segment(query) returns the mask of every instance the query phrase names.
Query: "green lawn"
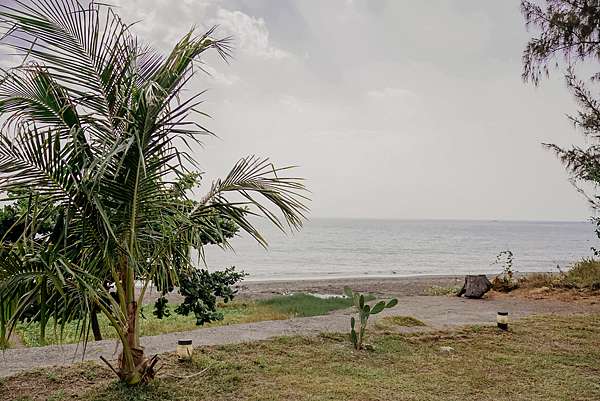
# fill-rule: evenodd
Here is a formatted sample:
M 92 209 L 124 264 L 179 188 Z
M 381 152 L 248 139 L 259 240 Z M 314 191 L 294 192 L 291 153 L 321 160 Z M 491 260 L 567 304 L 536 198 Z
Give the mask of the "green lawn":
M 350 299 L 338 297 L 322 298 L 307 294 L 295 294 L 286 296 L 281 296 L 259 301 L 236 301 L 220 305 L 220 309 L 224 314 L 224 319 L 204 326 L 205 327 L 270 320 L 280 320 L 295 317 L 313 316 L 326 314 L 334 310 L 348 308 L 352 303 Z M 153 305 L 145 305 L 141 322 L 141 335 L 143 336 L 191 330 L 198 328 L 195 324 L 196 320 L 193 315 L 182 316 L 172 312 L 170 316 L 160 319 L 152 314 Z M 19 324 L 15 332 L 24 344 L 29 347 L 60 343 L 61 334 L 60 328 L 55 328 L 52 319 L 47 328 L 47 336 L 45 344 L 39 340 L 39 323 Z M 62 333 L 62 343 L 73 343 L 79 341 L 78 330 L 78 322 L 70 322 Z M 99 321 L 103 338 L 108 339 L 116 338 L 114 331 L 103 316 L 99 314 Z M 367 300 L 371 300 L 375 298 L 368 295 Z
M 335 310 L 352 307 L 352 300 L 346 297 L 333 297 L 323 298 L 308 294 L 299 293 L 287 296 L 279 296 L 264 300 L 258 301 L 257 305 L 269 308 L 276 312 L 297 317 L 302 317 L 323 315 Z M 364 296 L 366 301 L 375 300 L 374 296 L 368 294 Z
M 300 337 L 283 337 L 268 341 L 197 349 L 190 363 L 179 363 L 172 354 L 163 355 L 164 366 L 157 380 L 150 385 L 130 389 L 117 384 L 109 370 L 93 362 L 66 368 L 44 369 L 6 379 L 0 386 L 0 394 L 9 394 L 16 400 L 69 400 L 74 398 L 92 401 L 111 401 L 286 400 L 327 400 L 494 401 L 498 400 L 529 401 L 565 400 L 596 401 L 600 399 L 600 316 L 578 316 L 568 317 L 535 317 L 513 323 L 510 332 L 502 332 L 493 327 L 473 327 L 457 331 L 408 335 L 394 334 L 372 328 L 369 337 L 375 351 L 354 351 L 344 334 L 333 334 L 310 338 Z M 440 352 L 440 346 L 451 346 L 455 351 L 451 353 Z

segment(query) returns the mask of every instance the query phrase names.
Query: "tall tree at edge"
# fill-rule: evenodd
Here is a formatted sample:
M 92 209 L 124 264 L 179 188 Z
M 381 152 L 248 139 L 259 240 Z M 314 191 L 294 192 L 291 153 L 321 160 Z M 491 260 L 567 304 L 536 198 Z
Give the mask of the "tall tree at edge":
M 586 195 L 593 208 L 597 210 L 600 205 L 599 198 L 584 190 L 590 186 L 595 189 L 600 183 L 600 102 L 597 95 L 600 72 L 598 63 L 600 59 L 600 3 L 596 0 L 551 0 L 535 1 L 521 0 L 521 10 L 527 26 L 533 33 L 523 52 L 523 80 L 538 85 L 544 77 L 548 77 L 555 69 L 564 75 L 568 89 L 573 95 L 579 107 L 577 114 L 568 117 L 574 126 L 582 132 L 586 139 L 587 145 L 566 147 L 548 143 L 543 145 L 554 151 L 571 175 L 571 181 L 582 194 Z

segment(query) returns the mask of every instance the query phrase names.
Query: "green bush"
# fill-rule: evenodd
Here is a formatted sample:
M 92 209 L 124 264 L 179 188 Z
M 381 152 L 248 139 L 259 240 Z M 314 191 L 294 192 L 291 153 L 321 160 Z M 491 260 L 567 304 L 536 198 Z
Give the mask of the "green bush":
M 495 264 L 503 266 L 503 271 L 492 280 L 492 287 L 495 291 L 504 292 L 509 292 L 519 288 L 519 281 L 515 279 L 514 274 L 515 272 L 513 268 L 513 252 L 509 250 L 503 250 L 496 257 L 496 261 L 492 264 Z
M 561 271 L 558 273 L 533 273 L 521 278 L 518 283 L 526 288 L 540 288 L 544 287 L 553 288 L 572 288 L 582 290 L 600 290 L 600 261 L 592 258 L 584 258 L 573 265 L 570 269 L 565 272 Z
M 600 290 L 600 261 L 590 258 L 588 259 L 583 259 L 575 264 L 569 271 L 564 274 L 563 282 L 564 286 L 572 288 L 595 290 Z

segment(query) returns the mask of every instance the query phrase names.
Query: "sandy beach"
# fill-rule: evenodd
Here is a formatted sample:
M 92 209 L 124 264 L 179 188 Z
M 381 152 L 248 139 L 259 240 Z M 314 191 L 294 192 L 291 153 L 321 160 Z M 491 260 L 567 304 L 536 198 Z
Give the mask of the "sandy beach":
M 237 286 L 238 290 L 237 299 L 258 299 L 269 298 L 274 296 L 300 292 L 327 295 L 342 295 L 344 286 L 349 286 L 355 291 L 369 293 L 378 296 L 410 296 L 427 295 L 426 290 L 434 286 L 446 287 L 462 285 L 465 276 L 455 276 L 440 275 L 436 276 L 367 277 L 314 279 L 284 280 L 263 280 L 259 281 L 247 280 L 240 282 Z M 148 289 L 144 299 L 144 303 L 152 303 L 159 295 L 154 289 Z M 181 302 L 182 296 L 175 292 L 167 295 L 170 302 L 176 303 Z
M 349 286 L 355 291 L 372 294 L 379 297 L 385 297 L 394 296 L 399 297 L 428 295 L 427 290 L 435 286 L 443 287 L 458 286 L 462 285 L 465 276 L 436 275 L 430 276 L 370 277 L 339 278 L 319 279 L 277 280 L 263 280 L 259 281 L 247 280 L 240 282 L 237 286 L 238 292 L 235 299 L 264 299 L 279 295 L 284 295 L 294 293 L 306 293 L 326 295 L 342 295 L 344 286 Z M 159 295 L 154 289 L 148 288 L 144 298 L 144 304 L 153 303 Z M 166 295 L 170 303 L 178 303 L 182 302 L 182 296 L 177 291 Z
M 426 295 L 426 290 L 434 286 L 444 287 L 461 285 L 465 276 L 448 276 L 441 275 L 435 276 L 387 277 L 366 277 L 294 280 L 246 281 L 239 284 L 239 297 L 256 299 L 270 297 L 274 295 L 294 293 L 299 292 L 329 295 L 342 295 L 344 286 L 349 286 L 355 291 L 373 294 L 377 296 L 405 296 Z

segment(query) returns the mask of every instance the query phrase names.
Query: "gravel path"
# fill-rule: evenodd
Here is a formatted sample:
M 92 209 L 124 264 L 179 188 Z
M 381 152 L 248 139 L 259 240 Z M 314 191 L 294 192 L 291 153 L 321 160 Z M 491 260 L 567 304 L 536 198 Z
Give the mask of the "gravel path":
M 516 298 L 473 300 L 451 297 L 410 296 L 399 298 L 399 305 L 375 316 L 374 320 L 383 316 L 404 315 L 416 317 L 426 323 L 428 327 L 403 328 L 406 332 L 446 328 L 474 324 L 494 324 L 496 312 L 501 310 L 508 311 L 513 319 L 535 314 L 545 314 L 600 313 L 600 304 L 555 301 L 551 300 L 529 300 Z M 173 333 L 141 338 L 147 355 L 174 351 L 177 340 L 183 338 L 192 339 L 195 346 L 237 343 L 266 339 L 278 336 L 293 335 L 315 335 L 322 332 L 344 332 L 348 330 L 350 309 L 329 314 L 331 315 L 276 321 L 270 321 L 199 329 L 183 333 Z M 0 357 L 0 376 L 6 376 L 34 368 L 58 365 L 69 365 L 82 359 L 81 347 L 70 345 L 6 350 Z M 116 359 L 118 348 L 114 340 L 89 343 L 84 360 L 98 360 L 101 355 L 108 359 Z

